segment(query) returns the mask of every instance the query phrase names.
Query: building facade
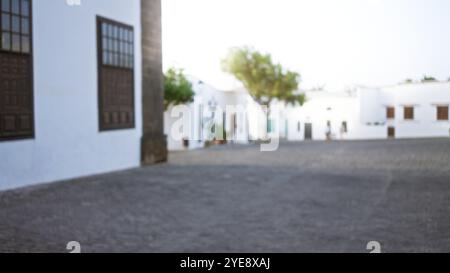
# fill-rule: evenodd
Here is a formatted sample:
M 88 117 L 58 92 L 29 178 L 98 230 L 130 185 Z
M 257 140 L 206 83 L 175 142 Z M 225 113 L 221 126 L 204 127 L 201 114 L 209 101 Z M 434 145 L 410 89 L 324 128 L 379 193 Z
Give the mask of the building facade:
M 359 87 L 353 92 L 307 92 L 308 102 L 302 107 L 292 107 L 287 110 L 287 138 L 294 141 L 309 139 L 317 140 L 334 139 L 338 140 L 355 139 L 419 138 L 438 137 L 450 137 L 449 107 L 450 103 L 450 82 L 431 82 L 429 83 L 405 84 L 377 88 Z
M 112 0 L 80 1 L 54 0 L 1 0 L 0 89 L 0 154 L 3 159 L 0 163 L 0 189 L 5 189 L 137 167 L 142 163 L 146 164 L 166 160 L 165 138 L 163 134 L 162 107 L 163 90 L 161 51 L 161 5 L 159 0 L 132 1 Z
M 253 121 L 254 115 L 254 111 L 259 107 L 245 90 L 224 91 L 217 88 L 194 77 L 189 76 L 189 79 L 192 84 L 195 94 L 193 102 L 180 108 L 170 107 L 165 113 L 165 133 L 168 137 L 168 150 L 181 150 L 202 148 L 210 142 L 223 140 L 229 143 L 246 144 L 251 140 L 256 138 L 256 127 Z

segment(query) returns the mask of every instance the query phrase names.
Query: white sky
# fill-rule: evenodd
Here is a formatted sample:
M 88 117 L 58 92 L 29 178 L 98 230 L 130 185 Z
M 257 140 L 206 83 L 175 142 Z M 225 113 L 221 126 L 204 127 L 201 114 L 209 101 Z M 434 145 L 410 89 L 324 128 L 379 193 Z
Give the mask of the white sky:
M 353 84 L 377 85 L 394 84 L 407 78 L 420 79 L 425 73 L 446 81 L 450 76 L 450 0 L 163 0 L 163 48 L 165 70 L 170 66 L 182 67 L 189 73 L 219 88 L 228 89 L 236 87 L 236 82 L 221 71 L 220 62 L 230 47 L 247 45 L 263 52 L 271 53 L 275 61 L 282 63 L 286 67 L 302 74 L 301 88 L 309 88 L 325 84 L 327 89 L 341 89 Z

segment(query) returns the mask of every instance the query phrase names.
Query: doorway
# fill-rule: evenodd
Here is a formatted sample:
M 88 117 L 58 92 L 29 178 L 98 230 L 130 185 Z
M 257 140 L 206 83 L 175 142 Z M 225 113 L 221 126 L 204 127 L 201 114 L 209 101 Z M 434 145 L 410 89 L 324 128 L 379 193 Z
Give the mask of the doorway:
M 312 124 L 310 123 L 305 123 L 305 140 L 312 140 Z
M 388 138 L 393 139 L 394 139 L 396 134 L 395 133 L 395 127 L 388 127 Z

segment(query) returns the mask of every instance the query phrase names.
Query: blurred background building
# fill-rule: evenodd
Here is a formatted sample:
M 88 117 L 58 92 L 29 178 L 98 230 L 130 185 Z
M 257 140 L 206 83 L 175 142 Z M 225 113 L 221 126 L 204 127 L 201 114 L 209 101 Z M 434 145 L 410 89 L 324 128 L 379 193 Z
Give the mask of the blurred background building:
M 429 83 L 414 83 L 372 88 L 359 86 L 352 90 L 345 92 L 333 92 L 319 91 L 307 93 L 308 100 L 303 107 L 287 108 L 288 130 L 287 140 L 303 140 L 308 139 L 321 140 L 330 139 L 340 140 L 363 139 L 407 138 L 434 137 L 450 137 L 449 107 L 450 103 L 450 82 L 431 82 Z

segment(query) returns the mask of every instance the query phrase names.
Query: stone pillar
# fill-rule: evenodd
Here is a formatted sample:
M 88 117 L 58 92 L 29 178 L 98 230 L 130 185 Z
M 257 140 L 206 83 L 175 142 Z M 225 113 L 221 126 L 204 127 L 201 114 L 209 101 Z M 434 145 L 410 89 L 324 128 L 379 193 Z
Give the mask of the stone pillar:
M 142 165 L 147 165 L 167 161 L 167 142 L 163 127 L 163 116 L 164 112 L 163 101 L 164 92 L 163 87 L 162 56 L 162 39 L 161 34 L 162 30 L 161 23 L 161 0 L 141 0 L 142 43 L 142 81 L 143 135 L 141 143 L 141 157 Z

